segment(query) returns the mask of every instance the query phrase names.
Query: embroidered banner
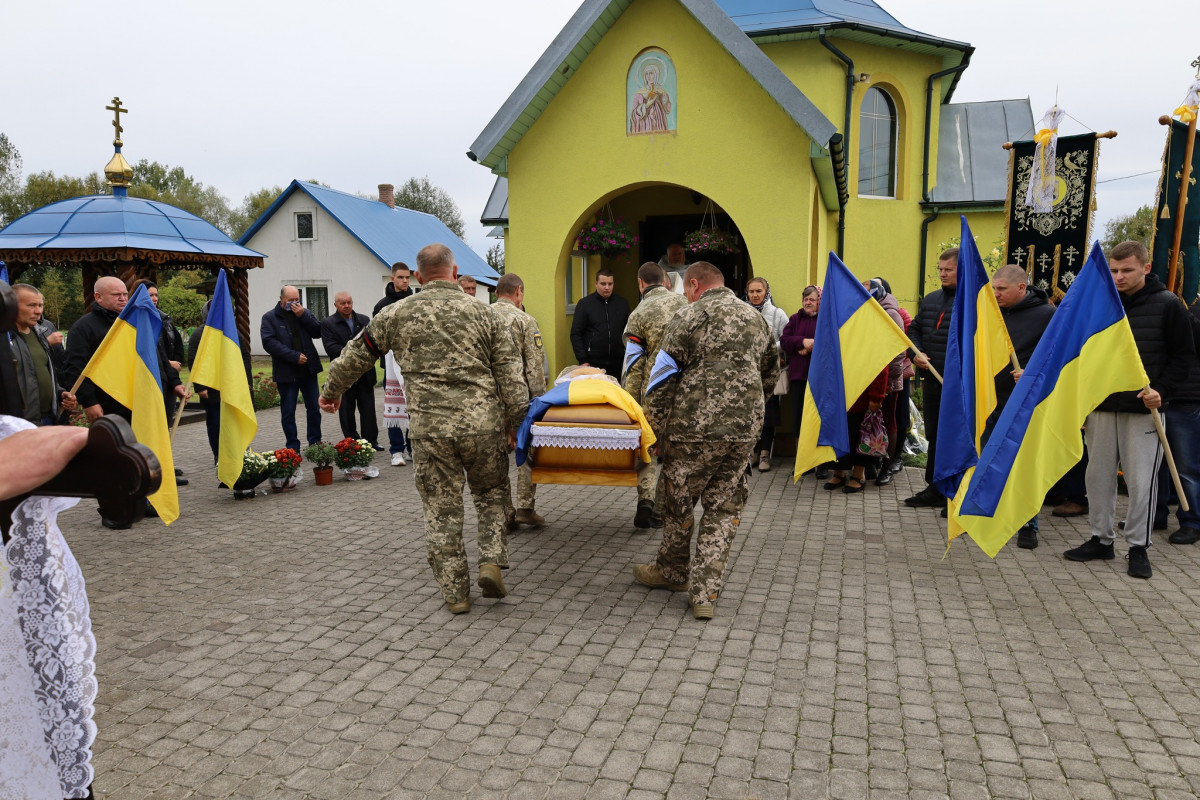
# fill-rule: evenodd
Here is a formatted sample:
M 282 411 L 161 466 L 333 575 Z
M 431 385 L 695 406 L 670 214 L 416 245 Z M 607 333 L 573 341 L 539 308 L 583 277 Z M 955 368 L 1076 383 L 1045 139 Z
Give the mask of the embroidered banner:
M 1159 181 L 1156 206 L 1156 225 L 1151 248 L 1152 270 L 1166 285 L 1175 228 L 1178 221 L 1178 207 L 1183 165 L 1190 126 L 1172 119 L 1163 157 L 1163 170 Z M 1197 246 L 1200 235 L 1200 148 L 1195 147 L 1193 153 L 1180 247 L 1181 255 L 1177 263 L 1176 285 L 1171 287 L 1189 306 L 1195 303 L 1200 289 L 1200 253 Z

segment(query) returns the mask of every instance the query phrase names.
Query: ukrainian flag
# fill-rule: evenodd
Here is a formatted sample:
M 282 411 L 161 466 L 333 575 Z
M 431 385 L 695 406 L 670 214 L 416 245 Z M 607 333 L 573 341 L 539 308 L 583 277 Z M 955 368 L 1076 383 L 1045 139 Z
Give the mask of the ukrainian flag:
M 835 254 L 831 252 L 821 298 L 797 451 L 794 480 L 813 467 L 843 456 L 858 442 L 858 431 L 847 430 L 847 410 L 895 356 L 914 345 Z
M 993 558 L 1018 528 L 1038 513 L 1047 490 L 1083 456 L 1079 431 L 1089 413 L 1113 392 L 1139 390 L 1149 384 L 1124 309 L 1098 242 L 1050 322 L 978 460 L 974 473 L 960 488 L 958 500 L 961 525 L 984 552 Z
M 241 474 L 244 453 L 257 434 L 257 421 L 250 393 L 225 271 L 220 269 L 205 326 L 194 360 L 191 381 L 220 391 L 220 425 L 217 472 L 220 481 L 231 488 Z
M 179 517 L 179 505 L 170 440 L 158 362 L 157 346 L 161 332 L 161 318 L 144 285 L 139 285 L 82 372 L 81 378 L 86 377 L 120 404 L 131 410 L 131 426 L 137 440 L 151 449 L 160 463 L 164 478 L 158 490 L 148 498 L 164 524 L 168 525 Z
M 529 410 L 517 433 L 516 442 L 516 462 L 518 467 L 524 463 L 532 442 L 532 425 L 543 418 L 550 407 L 573 405 L 600 404 L 610 404 L 626 412 L 629 417 L 640 425 L 641 431 L 639 456 L 643 462 L 650 463 L 649 449 L 656 443 L 656 438 L 645 416 L 642 408 L 627 391 L 608 380 L 599 378 L 578 378 L 554 387 L 549 391 L 531 401 Z
M 940 419 L 950 423 L 939 427 L 933 476 L 935 487 L 950 500 L 948 515 L 948 537 L 951 541 L 963 532 L 957 519 L 956 494 L 963 479 L 977 463 L 983 434 L 988 418 L 996 408 L 995 377 L 1007 367 L 1014 351 L 1005 323 L 965 216 L 961 218 L 961 241 L 957 264 L 957 290 L 948 341 L 940 408 Z

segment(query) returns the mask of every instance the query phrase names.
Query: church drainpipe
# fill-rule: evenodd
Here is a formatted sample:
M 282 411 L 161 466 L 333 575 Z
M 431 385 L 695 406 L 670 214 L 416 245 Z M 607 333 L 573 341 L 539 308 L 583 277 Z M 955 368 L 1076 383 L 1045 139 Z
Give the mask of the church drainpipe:
M 846 65 L 845 121 L 843 131 L 843 140 L 847 171 L 847 176 L 849 168 L 850 131 L 852 108 L 852 97 L 855 80 L 854 64 L 852 60 L 826 39 L 823 27 L 818 33 L 818 37 L 822 45 Z M 837 250 L 839 258 L 844 258 L 845 223 L 846 209 L 847 202 L 839 197 L 838 245 Z
M 927 81 L 923 159 L 922 203 L 930 203 L 929 188 L 932 112 L 934 80 L 963 71 L 970 65 L 967 61 L 958 66 L 946 69 L 930 75 Z M 927 240 L 929 227 L 939 216 L 939 210 L 934 205 L 931 215 L 924 219 L 921 226 L 921 240 L 919 260 L 919 281 L 918 304 L 925 293 L 925 261 L 927 256 L 928 244 Z

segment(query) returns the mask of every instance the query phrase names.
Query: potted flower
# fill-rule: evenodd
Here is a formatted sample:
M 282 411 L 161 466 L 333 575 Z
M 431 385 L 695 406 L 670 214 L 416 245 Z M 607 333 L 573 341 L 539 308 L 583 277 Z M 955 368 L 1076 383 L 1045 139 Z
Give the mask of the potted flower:
M 255 487 L 267 478 L 267 459 L 261 454 L 248 449 L 244 453 L 241 474 L 233 486 L 234 498 L 238 500 L 253 496 Z
M 313 473 L 316 485 L 330 485 L 332 481 L 333 463 L 337 456 L 337 452 L 333 446 L 324 442 L 320 442 L 308 446 L 304 451 L 304 457 L 314 465 Z
M 593 222 L 584 224 L 578 233 L 575 249 L 588 253 L 599 253 L 606 256 L 618 255 L 628 252 L 639 240 L 630 227 L 619 218 L 598 218 Z
M 367 476 L 368 469 L 376 450 L 364 439 L 353 439 L 348 437 L 333 445 L 336 452 L 335 464 L 344 471 L 348 480 L 360 480 Z
M 300 479 L 298 473 L 301 462 L 300 454 L 290 448 L 281 448 L 266 456 L 268 473 L 272 490 L 277 493 L 289 490 L 295 487 Z
M 741 247 L 735 234 L 713 227 L 709 228 L 703 227 L 685 234 L 683 244 L 686 251 L 694 253 L 736 254 L 741 252 Z

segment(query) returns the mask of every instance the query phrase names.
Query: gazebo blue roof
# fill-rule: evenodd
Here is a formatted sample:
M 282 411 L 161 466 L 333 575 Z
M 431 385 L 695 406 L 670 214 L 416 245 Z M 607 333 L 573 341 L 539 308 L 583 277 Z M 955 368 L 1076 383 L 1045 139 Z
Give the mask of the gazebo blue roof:
M 185 262 L 188 255 L 262 259 L 262 254 L 239 245 L 210 223 L 186 211 L 162 202 L 120 195 L 98 195 L 74 198 L 53 203 L 26 214 L 0 230 L 0 250 L 103 250 L 126 249 L 180 254 Z

